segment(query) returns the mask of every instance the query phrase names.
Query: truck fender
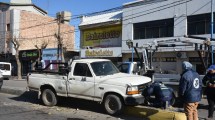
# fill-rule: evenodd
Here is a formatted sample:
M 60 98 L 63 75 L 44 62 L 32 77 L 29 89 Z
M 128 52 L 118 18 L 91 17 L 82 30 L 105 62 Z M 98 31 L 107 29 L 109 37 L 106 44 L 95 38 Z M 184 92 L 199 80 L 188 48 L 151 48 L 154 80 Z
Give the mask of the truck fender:
M 109 92 L 104 93 L 101 101 L 100 104 L 102 104 L 107 95 L 111 94 L 119 96 L 123 103 L 124 101 L 124 99 L 122 95 L 118 93 L 109 91 Z
M 38 93 L 38 99 L 42 98 L 41 97 L 42 91 L 43 89 L 41 88 L 47 88 L 51 89 L 55 91 L 54 87 L 52 85 L 48 84 L 44 84 L 40 86 Z

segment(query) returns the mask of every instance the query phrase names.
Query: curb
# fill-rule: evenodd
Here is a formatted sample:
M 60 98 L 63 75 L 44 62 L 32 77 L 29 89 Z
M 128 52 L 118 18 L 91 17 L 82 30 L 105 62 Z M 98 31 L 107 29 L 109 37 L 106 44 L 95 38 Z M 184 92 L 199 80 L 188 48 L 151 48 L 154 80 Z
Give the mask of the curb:
M 2 87 L 0 91 L 0 93 L 6 93 L 16 95 L 21 95 L 27 91 L 23 89 L 14 88 L 10 87 L 11 88 L 3 86 Z
M 157 119 L 162 120 L 186 120 L 186 115 L 183 113 L 171 111 L 158 109 L 146 107 L 144 106 L 139 106 L 133 107 L 129 106 L 125 109 L 124 113 L 130 115 L 142 118 L 145 118 L 151 120 L 159 120 Z

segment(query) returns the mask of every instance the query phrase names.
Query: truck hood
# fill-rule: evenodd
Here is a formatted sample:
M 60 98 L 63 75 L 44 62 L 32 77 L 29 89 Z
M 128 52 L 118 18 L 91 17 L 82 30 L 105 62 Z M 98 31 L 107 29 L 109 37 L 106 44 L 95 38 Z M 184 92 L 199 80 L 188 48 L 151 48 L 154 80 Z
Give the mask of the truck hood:
M 151 82 L 151 78 L 145 76 L 135 75 L 128 74 L 124 73 L 118 73 L 116 74 L 104 76 L 96 76 L 101 78 L 98 78 L 104 82 L 102 83 L 107 83 L 105 82 L 109 83 L 121 85 L 133 85 L 131 86 L 145 84 Z

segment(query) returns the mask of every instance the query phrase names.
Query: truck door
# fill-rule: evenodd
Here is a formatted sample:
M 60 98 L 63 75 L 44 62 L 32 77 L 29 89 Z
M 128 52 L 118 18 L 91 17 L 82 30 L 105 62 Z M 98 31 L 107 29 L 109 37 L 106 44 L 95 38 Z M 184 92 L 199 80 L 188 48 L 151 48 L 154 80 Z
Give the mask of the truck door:
M 76 63 L 74 68 L 73 66 L 73 71 L 72 75 L 69 76 L 68 85 L 68 95 L 72 97 L 80 98 L 93 99 L 94 95 L 94 77 L 93 77 L 88 65 L 89 64 L 83 63 L 77 63 Z

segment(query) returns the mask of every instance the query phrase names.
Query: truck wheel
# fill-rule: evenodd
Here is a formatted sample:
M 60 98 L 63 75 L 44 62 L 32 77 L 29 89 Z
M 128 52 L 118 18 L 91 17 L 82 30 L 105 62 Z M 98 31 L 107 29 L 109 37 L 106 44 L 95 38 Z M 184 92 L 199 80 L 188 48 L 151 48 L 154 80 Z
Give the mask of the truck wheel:
M 110 95 L 106 96 L 106 97 L 103 104 L 104 104 L 104 107 L 107 113 L 111 115 L 116 115 L 122 112 L 122 111 L 124 107 L 124 105 L 118 96 L 114 95 Z
M 42 99 L 43 103 L 47 106 L 55 106 L 57 103 L 57 98 L 55 93 L 50 89 L 46 89 L 42 91 Z

